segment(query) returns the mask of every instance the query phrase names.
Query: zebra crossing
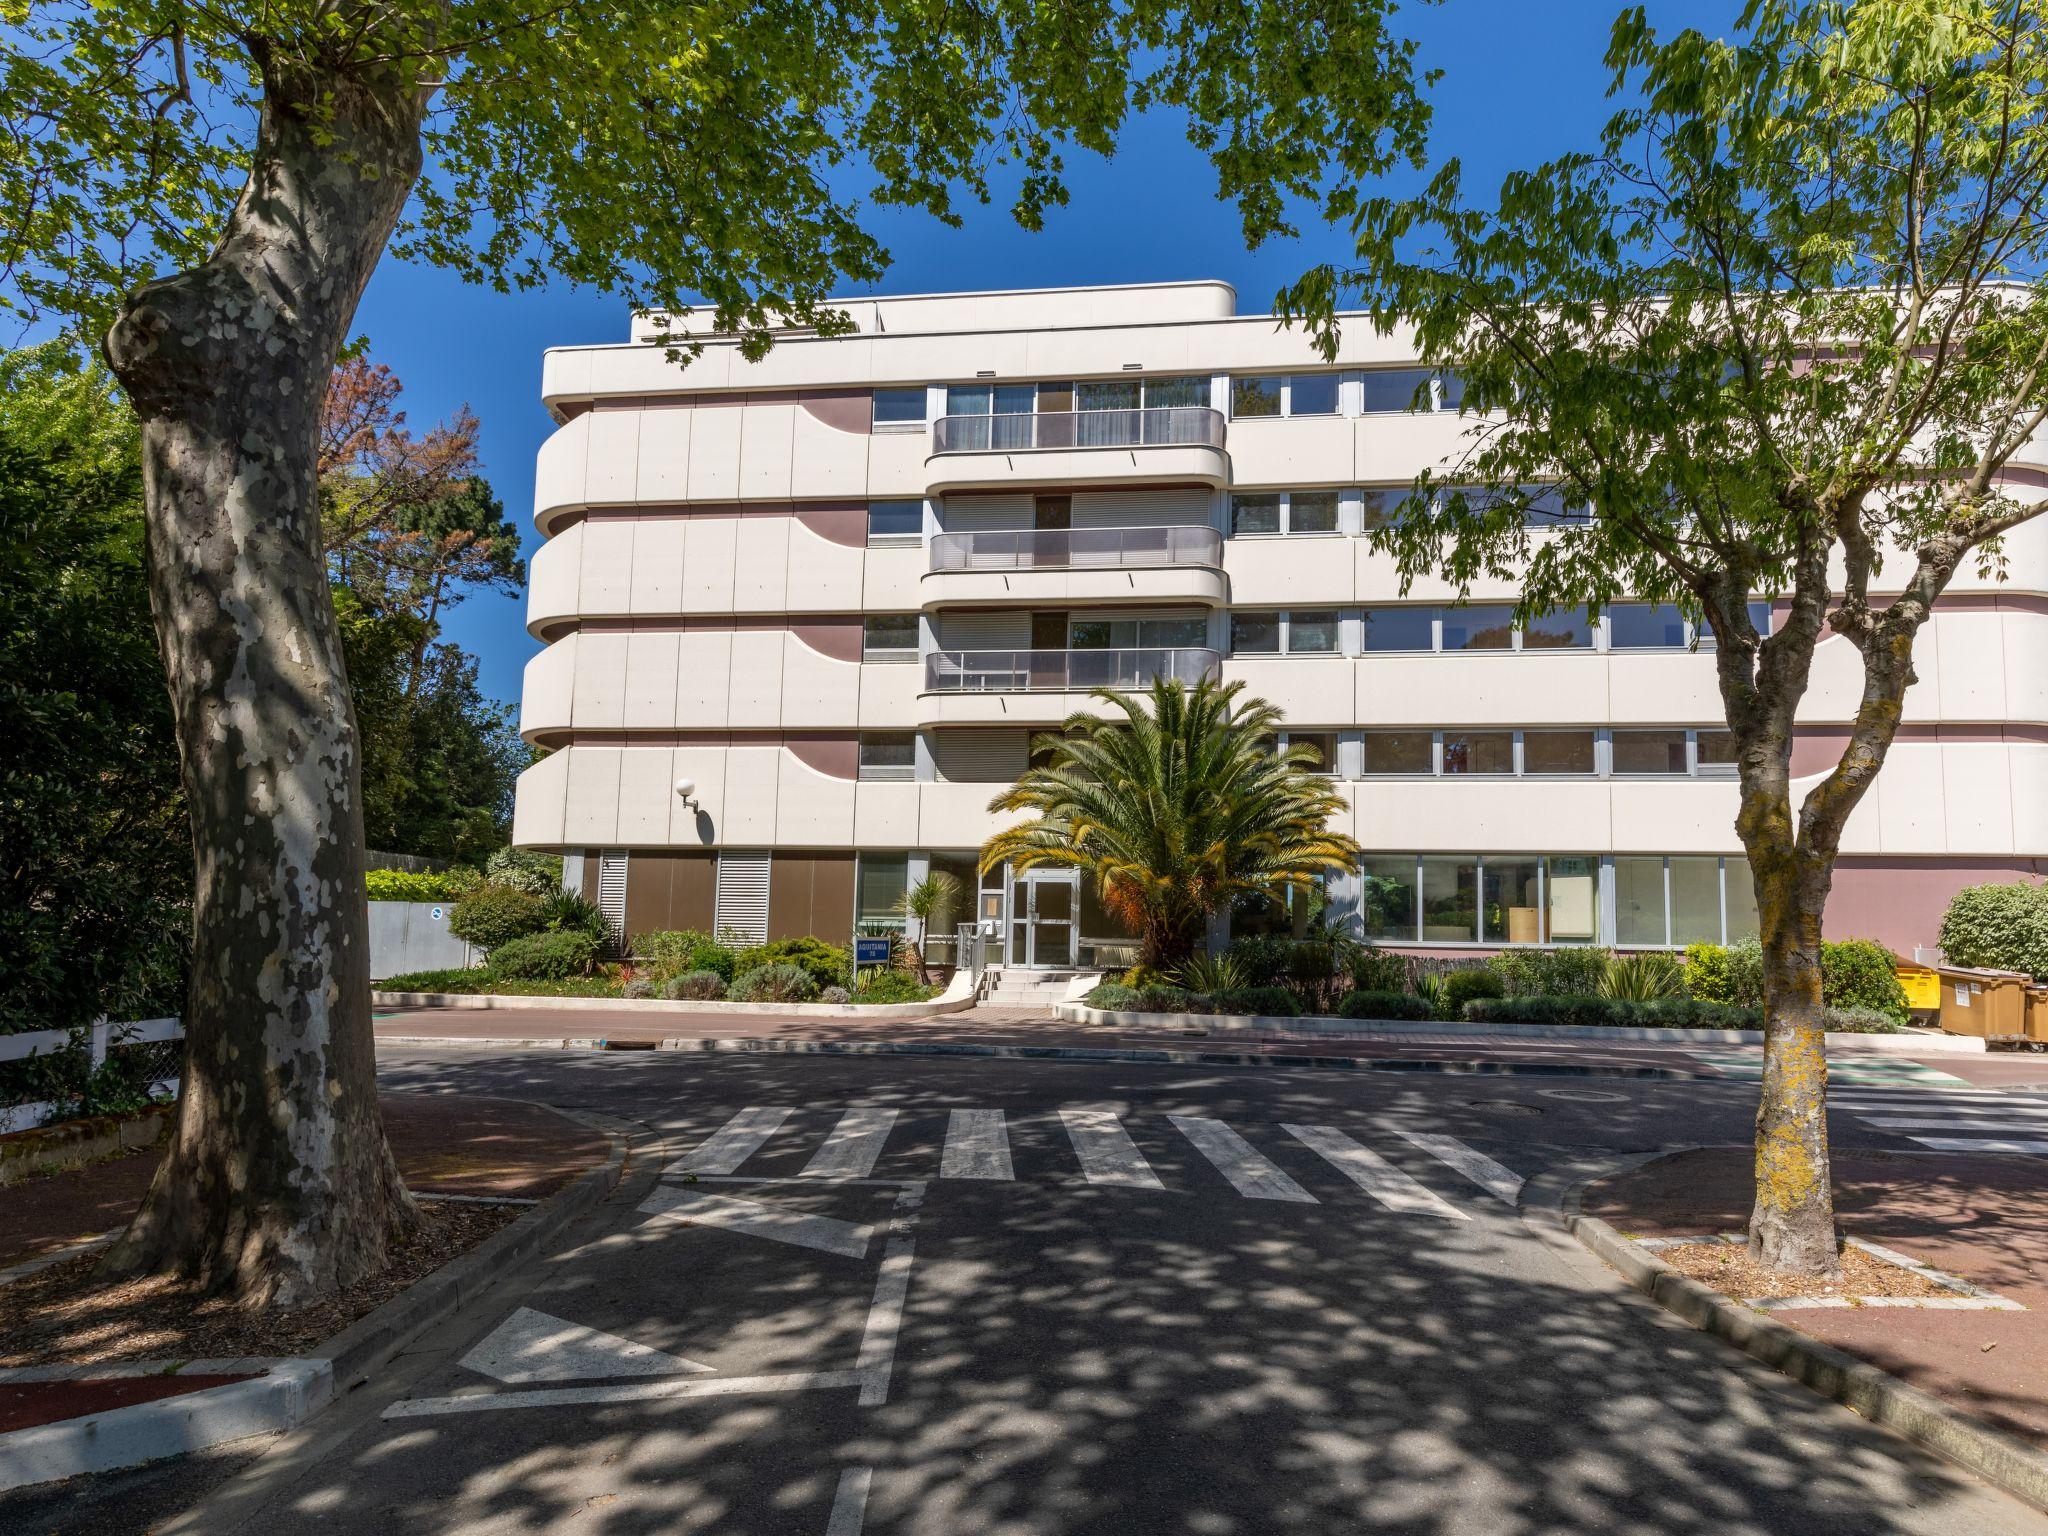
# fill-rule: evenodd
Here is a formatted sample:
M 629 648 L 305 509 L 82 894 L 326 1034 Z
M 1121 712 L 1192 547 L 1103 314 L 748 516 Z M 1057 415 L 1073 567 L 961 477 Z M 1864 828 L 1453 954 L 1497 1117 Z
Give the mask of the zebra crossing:
M 1249 1135 L 1219 1119 L 1168 1113 L 1164 1123 L 1242 1199 L 1313 1205 L 1355 1189 L 1389 1212 L 1455 1221 L 1469 1221 L 1469 1215 L 1385 1153 L 1419 1153 L 1485 1196 L 1510 1208 L 1517 1204 L 1524 1179 L 1498 1160 L 1449 1135 L 1417 1132 L 1375 1120 L 1372 1128 L 1387 1138 L 1385 1152 L 1334 1126 L 1292 1124 L 1258 1127 Z M 934 1174 L 928 1146 L 903 1147 L 891 1160 L 888 1171 L 903 1180 L 1014 1182 L 1019 1178 L 1008 1113 L 995 1107 L 948 1109 Z M 1073 1162 L 1059 1169 L 1094 1186 L 1160 1192 L 1170 1188 L 1115 1107 L 1075 1104 L 1049 1113 Z M 771 1177 L 744 1171 L 757 1156 L 793 1158 L 808 1145 L 788 1106 L 745 1107 L 666 1167 L 664 1179 L 746 1182 Z M 828 1180 L 872 1182 L 904 1118 L 893 1108 L 843 1108 L 790 1183 Z M 1316 1166 L 1336 1176 L 1319 1195 L 1305 1180 Z M 1290 1143 L 1321 1160 L 1315 1164 L 1283 1150 Z M 1292 1173 L 1275 1158 L 1291 1155 L 1297 1166 Z
M 2048 1156 L 2048 1093 L 2026 1093 L 1991 1089 L 1858 1087 L 1831 1092 L 1830 1105 L 1853 1116 L 1871 1128 L 1901 1136 L 1931 1150 Z

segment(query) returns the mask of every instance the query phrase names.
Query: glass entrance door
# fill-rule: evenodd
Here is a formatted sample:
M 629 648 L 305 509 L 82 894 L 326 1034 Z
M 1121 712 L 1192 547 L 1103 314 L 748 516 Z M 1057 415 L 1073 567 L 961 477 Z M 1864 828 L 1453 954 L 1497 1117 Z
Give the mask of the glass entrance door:
M 1075 960 L 1076 875 L 1066 871 L 1028 871 L 1017 874 L 1012 893 L 1012 922 L 1010 963 L 1029 968 L 1070 968 Z

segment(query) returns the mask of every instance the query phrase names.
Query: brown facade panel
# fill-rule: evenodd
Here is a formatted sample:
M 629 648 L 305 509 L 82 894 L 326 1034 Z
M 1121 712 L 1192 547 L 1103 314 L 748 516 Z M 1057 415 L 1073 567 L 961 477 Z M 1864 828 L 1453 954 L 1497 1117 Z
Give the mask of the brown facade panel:
M 851 853 L 774 854 L 771 868 L 768 931 L 770 940 L 814 936 L 835 944 L 843 943 L 852 930 L 856 856 Z
M 628 856 L 625 928 L 629 939 L 646 932 L 688 928 L 708 932 L 712 928 L 715 896 L 715 854 L 707 852 L 634 852 Z

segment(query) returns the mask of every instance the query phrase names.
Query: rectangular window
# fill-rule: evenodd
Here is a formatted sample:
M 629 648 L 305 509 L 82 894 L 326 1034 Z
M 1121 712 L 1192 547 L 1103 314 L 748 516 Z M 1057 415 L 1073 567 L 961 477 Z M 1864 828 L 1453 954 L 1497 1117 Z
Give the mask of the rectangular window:
M 1280 618 L 1277 612 L 1239 612 L 1231 614 L 1231 650 L 1235 655 L 1277 655 L 1280 651 Z
M 882 614 L 867 616 L 863 622 L 863 660 L 871 662 L 913 662 L 917 657 L 919 620 L 917 614 Z
M 1075 397 L 1077 409 L 1084 411 L 1115 410 L 1135 410 L 1143 404 L 1143 386 L 1139 379 L 1083 380 L 1076 385 Z
M 1309 732 L 1290 731 L 1287 735 L 1288 748 L 1310 748 L 1315 754 L 1314 762 L 1306 766 L 1308 771 L 1324 775 L 1334 775 L 1337 770 L 1337 733 L 1331 731 Z
M 873 425 L 878 428 L 921 426 L 926 422 L 927 396 L 924 386 L 896 388 L 880 388 L 873 391 Z
M 1741 940 L 1757 938 L 1761 930 L 1753 876 L 1745 856 L 1732 856 L 1723 860 L 1726 921 L 1726 942 L 1732 944 Z
M 1698 942 L 1721 943 L 1720 876 L 1720 859 L 1712 857 L 1674 857 L 1669 860 L 1671 904 L 1671 944 L 1680 946 Z
M 1296 416 L 1335 415 L 1338 408 L 1338 375 L 1334 373 L 1294 375 L 1291 381 L 1289 415 Z
M 1477 860 L 1427 856 L 1422 861 L 1422 941 L 1468 943 L 1478 940 L 1479 885 Z
M 1253 535 L 1278 534 L 1281 530 L 1281 497 L 1276 493 L 1233 494 L 1231 501 L 1231 530 L 1234 535 Z
M 1364 938 L 1413 942 L 1417 936 L 1417 860 L 1412 856 L 1367 856 L 1361 860 L 1361 918 Z
M 1281 416 L 1283 412 L 1284 378 L 1259 376 L 1251 377 L 1233 376 L 1230 382 L 1231 416 L 1238 419 L 1246 419 Z
M 909 780 L 915 778 L 915 732 L 863 732 L 859 742 L 858 777 L 862 780 Z
M 1287 648 L 1290 654 L 1337 654 L 1340 650 L 1339 620 L 1335 610 L 1307 610 L 1293 612 L 1290 616 Z
M 1554 485 L 1522 487 L 1527 499 L 1523 515 L 1524 526 L 1532 529 L 1589 524 L 1592 520 L 1591 510 L 1577 489 Z
M 1427 369 L 1378 369 L 1367 371 L 1363 379 L 1363 411 L 1370 414 L 1432 409 L 1430 374 Z
M 1508 650 L 1512 648 L 1512 607 L 1504 605 L 1471 605 L 1444 609 L 1442 621 L 1443 639 L 1442 648 L 1445 652 L 1468 650 Z
M 1531 618 L 1523 628 L 1522 645 L 1523 650 L 1576 649 L 1592 649 L 1595 628 L 1584 606 Z
M 1288 533 L 1293 534 L 1335 533 L 1338 527 L 1339 495 L 1335 490 L 1295 491 L 1289 497 Z
M 1514 773 L 1513 731 L 1495 731 L 1447 730 L 1443 734 L 1443 771 L 1445 775 L 1507 775 Z
M 1362 528 L 1368 531 L 1379 528 L 1397 526 L 1402 522 L 1402 509 L 1408 494 L 1403 490 L 1368 488 L 1362 492 Z
M 1482 941 L 1497 944 L 1534 944 L 1542 942 L 1541 861 L 1530 859 L 1508 859 L 1488 857 L 1483 861 Z
M 1683 649 L 1689 644 L 1688 629 L 1683 613 L 1675 604 L 1618 604 L 1606 609 L 1610 649 Z
M 1773 612 L 1772 605 L 1764 601 L 1752 601 L 1747 604 L 1748 615 L 1752 627 L 1760 638 L 1766 637 L 1771 633 Z M 1710 647 L 1713 642 L 1713 634 L 1710 621 L 1702 617 L 1699 627 L 1699 642 L 1702 648 Z
M 1205 376 L 1168 376 L 1142 380 L 1143 405 L 1146 409 L 1205 407 L 1210 403 L 1210 380 Z
M 1433 734 L 1430 730 L 1374 730 L 1365 732 L 1363 738 L 1363 772 L 1368 775 L 1428 775 L 1434 773 Z
M 924 508 L 921 501 L 913 500 L 870 502 L 868 510 L 867 543 L 871 546 L 884 547 L 918 544 L 922 537 Z
M 1590 775 L 1596 772 L 1595 732 L 1588 730 L 1527 731 L 1523 732 L 1523 773 L 1533 775 Z
M 1701 729 L 1695 732 L 1697 769 L 1701 775 L 1734 776 L 1740 770 L 1731 731 L 1724 729 Z
M 1364 614 L 1363 649 L 1367 652 L 1427 652 L 1434 649 L 1434 609 L 1420 606 L 1395 606 L 1365 609 Z
M 1659 857 L 1617 857 L 1614 861 L 1616 913 L 1616 942 L 1623 946 L 1661 946 L 1667 942 L 1663 859 Z
M 1545 895 L 1545 935 L 1548 942 L 1556 944 L 1590 944 L 1598 938 L 1598 866 L 1595 857 L 1552 857 L 1546 860 Z
M 1207 620 L 1201 617 L 1181 617 L 1168 619 L 1148 619 L 1140 621 L 1137 626 L 1136 639 L 1139 646 L 1147 648 L 1198 648 L 1208 645 Z
M 1439 410 L 1458 412 L 1463 410 L 1465 388 L 1462 376 L 1453 371 L 1446 371 L 1440 377 L 1438 389 Z
M 856 914 L 856 924 L 901 927 L 903 922 L 902 904 L 908 887 L 906 854 L 862 853 L 858 856 Z
M 1616 774 L 1661 775 L 1683 775 L 1688 772 L 1686 734 L 1685 730 L 1616 730 L 1611 733 L 1612 751 L 1612 771 Z

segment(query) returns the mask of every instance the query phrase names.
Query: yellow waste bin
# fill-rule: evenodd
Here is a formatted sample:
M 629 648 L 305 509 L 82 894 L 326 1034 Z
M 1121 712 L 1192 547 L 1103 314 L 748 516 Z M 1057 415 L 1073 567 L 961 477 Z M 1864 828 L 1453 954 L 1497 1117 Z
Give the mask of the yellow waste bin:
M 1894 968 L 1904 991 L 1909 1009 L 1916 1014 L 1931 1017 L 1939 1013 L 1941 1004 L 1942 984 L 1939 974 L 1932 968 L 1901 961 Z
M 1944 1032 L 1990 1038 L 2021 1036 L 2026 1027 L 2027 993 L 2031 978 L 2023 973 L 1944 967 L 1939 972 L 1942 989 L 1940 1025 Z
M 2026 998 L 2025 1031 L 2027 1038 L 2035 1041 L 2048 1042 L 2048 985 L 2037 985 L 2027 989 Z

